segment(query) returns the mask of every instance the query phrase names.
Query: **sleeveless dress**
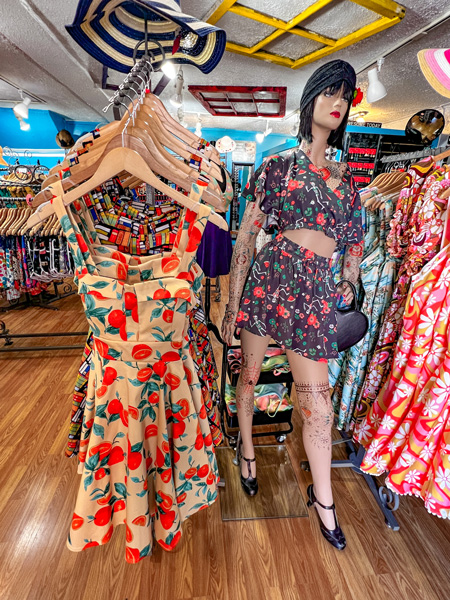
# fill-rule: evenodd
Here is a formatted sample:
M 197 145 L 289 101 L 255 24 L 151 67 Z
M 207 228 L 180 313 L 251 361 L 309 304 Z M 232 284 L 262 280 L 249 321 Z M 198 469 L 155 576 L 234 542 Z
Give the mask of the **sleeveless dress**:
M 217 500 L 218 471 L 208 421 L 186 334 L 189 314 L 196 302 L 192 285 L 195 279 L 195 254 L 210 213 L 209 207 L 201 206 L 199 213 L 185 210 L 172 252 L 139 259 L 95 244 L 89 220 L 80 218 L 75 204 L 73 212 L 58 196 L 53 203 L 72 251 L 76 267 L 75 278 L 94 337 L 94 343 L 81 441 L 79 469 L 82 477 L 68 540 L 69 549 L 75 551 L 108 543 L 116 525 L 126 524 L 126 561 L 134 564 L 152 552 L 153 536 L 165 550 L 172 550 L 181 538 L 181 523 L 188 517 Z

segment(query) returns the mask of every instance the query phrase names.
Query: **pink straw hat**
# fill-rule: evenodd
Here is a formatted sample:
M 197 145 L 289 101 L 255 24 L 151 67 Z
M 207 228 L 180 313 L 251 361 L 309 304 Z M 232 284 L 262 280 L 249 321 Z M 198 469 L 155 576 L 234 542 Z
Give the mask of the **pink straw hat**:
M 443 96 L 450 98 L 450 49 L 426 49 L 418 52 L 418 58 L 421 69 L 424 75 L 430 84 L 437 92 Z

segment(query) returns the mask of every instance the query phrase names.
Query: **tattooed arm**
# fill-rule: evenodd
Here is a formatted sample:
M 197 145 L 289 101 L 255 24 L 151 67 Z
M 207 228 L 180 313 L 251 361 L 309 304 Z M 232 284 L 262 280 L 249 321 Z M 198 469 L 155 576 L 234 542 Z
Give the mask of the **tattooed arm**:
M 344 259 L 343 278 L 350 281 L 356 285 L 359 279 L 360 273 L 360 264 L 362 259 L 363 247 L 363 242 L 359 242 L 361 243 L 348 246 L 346 248 Z M 353 294 L 349 285 L 344 283 L 342 286 L 339 286 L 338 290 L 343 296 L 346 304 L 350 304 L 353 299 Z
M 251 265 L 257 236 L 264 222 L 266 215 L 262 213 L 259 207 L 259 199 L 257 194 L 256 202 L 248 202 L 240 226 L 232 257 L 229 281 L 229 301 L 226 308 L 224 319 L 222 325 L 222 336 L 226 344 L 231 345 L 235 328 L 236 319 L 239 308 L 240 300 L 249 269 Z

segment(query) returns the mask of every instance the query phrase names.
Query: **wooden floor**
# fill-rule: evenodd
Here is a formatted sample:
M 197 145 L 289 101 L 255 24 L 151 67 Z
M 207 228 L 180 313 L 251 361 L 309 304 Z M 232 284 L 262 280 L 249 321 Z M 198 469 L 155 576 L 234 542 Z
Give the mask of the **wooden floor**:
M 304 518 L 222 522 L 219 504 L 197 514 L 184 525 L 182 541 L 172 554 L 156 546 L 154 555 L 136 565 L 125 563 L 124 531 L 119 528 L 108 545 L 77 554 L 66 549 L 65 543 L 79 482 L 75 461 L 63 457 L 71 403 L 71 392 L 81 355 L 79 351 L 0 354 L 0 600 L 148 600 L 378 600 L 387 598 L 398 600 L 443 600 L 450 595 L 450 523 L 429 515 L 420 500 L 402 497 L 398 516 L 401 532 L 389 531 L 362 478 L 350 470 L 333 470 L 333 482 L 339 517 L 348 541 L 348 548 L 340 554 L 323 541 L 315 514 Z M 0 315 L 12 332 L 85 330 L 86 326 L 79 299 L 71 296 L 59 302 L 60 311 L 56 312 L 35 308 Z M 299 416 L 296 412 L 294 430 L 286 444 L 304 497 L 310 474 L 300 471 L 299 462 L 306 457 L 301 444 Z M 224 304 L 213 303 L 213 320 L 219 324 Z

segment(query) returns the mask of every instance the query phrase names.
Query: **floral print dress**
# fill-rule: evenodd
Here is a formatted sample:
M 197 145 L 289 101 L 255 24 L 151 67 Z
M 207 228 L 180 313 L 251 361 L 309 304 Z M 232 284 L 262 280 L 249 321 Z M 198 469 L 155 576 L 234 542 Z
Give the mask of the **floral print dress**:
M 69 549 L 76 551 L 108 543 L 117 524 L 126 524 L 126 561 L 136 563 L 151 553 L 154 537 L 164 549 L 172 550 L 181 538 L 181 523 L 188 517 L 216 501 L 217 466 L 207 416 L 186 335 L 189 313 L 195 304 L 191 269 L 210 211 L 208 207 L 202 206 L 198 214 L 186 209 L 172 252 L 151 257 L 151 261 L 144 261 L 119 252 L 112 254 L 107 248 L 95 245 L 90 224 L 65 207 L 60 197 L 55 197 L 53 204 L 73 253 L 76 266 L 75 277 L 94 338 L 94 343 L 79 453 L 81 481 L 68 540 Z
M 267 159 L 256 171 L 247 185 L 244 195 L 247 201 L 256 201 L 258 195 L 262 195 L 260 208 L 267 216 L 264 226 L 265 231 L 279 230 L 278 236 L 263 247 L 257 255 L 245 285 L 236 322 L 237 328 L 244 328 L 259 336 L 269 336 L 284 349 L 291 350 L 311 360 L 323 362 L 338 356 L 335 308 L 338 295 L 334 283 L 330 260 L 294 243 L 283 236 L 283 231 L 303 228 L 320 231 L 337 241 L 337 248 L 361 242 L 363 234 L 360 199 L 348 167 L 336 163 L 335 168 L 340 170 L 341 181 L 335 189 L 331 191 L 326 182 L 332 173 L 325 174 L 313 164 L 302 150 L 298 149 L 283 158 L 276 156 Z
M 450 314 L 450 246 L 446 246 L 414 279 L 407 302 L 402 332 L 394 357 L 392 373 L 371 411 L 358 429 L 358 438 L 368 449 L 361 467 L 363 471 L 375 475 L 380 475 L 387 471 L 386 484 L 393 492 L 403 495 L 414 495 L 422 498 L 428 511 L 432 514 L 444 518 L 450 518 L 450 363 L 448 321 Z

